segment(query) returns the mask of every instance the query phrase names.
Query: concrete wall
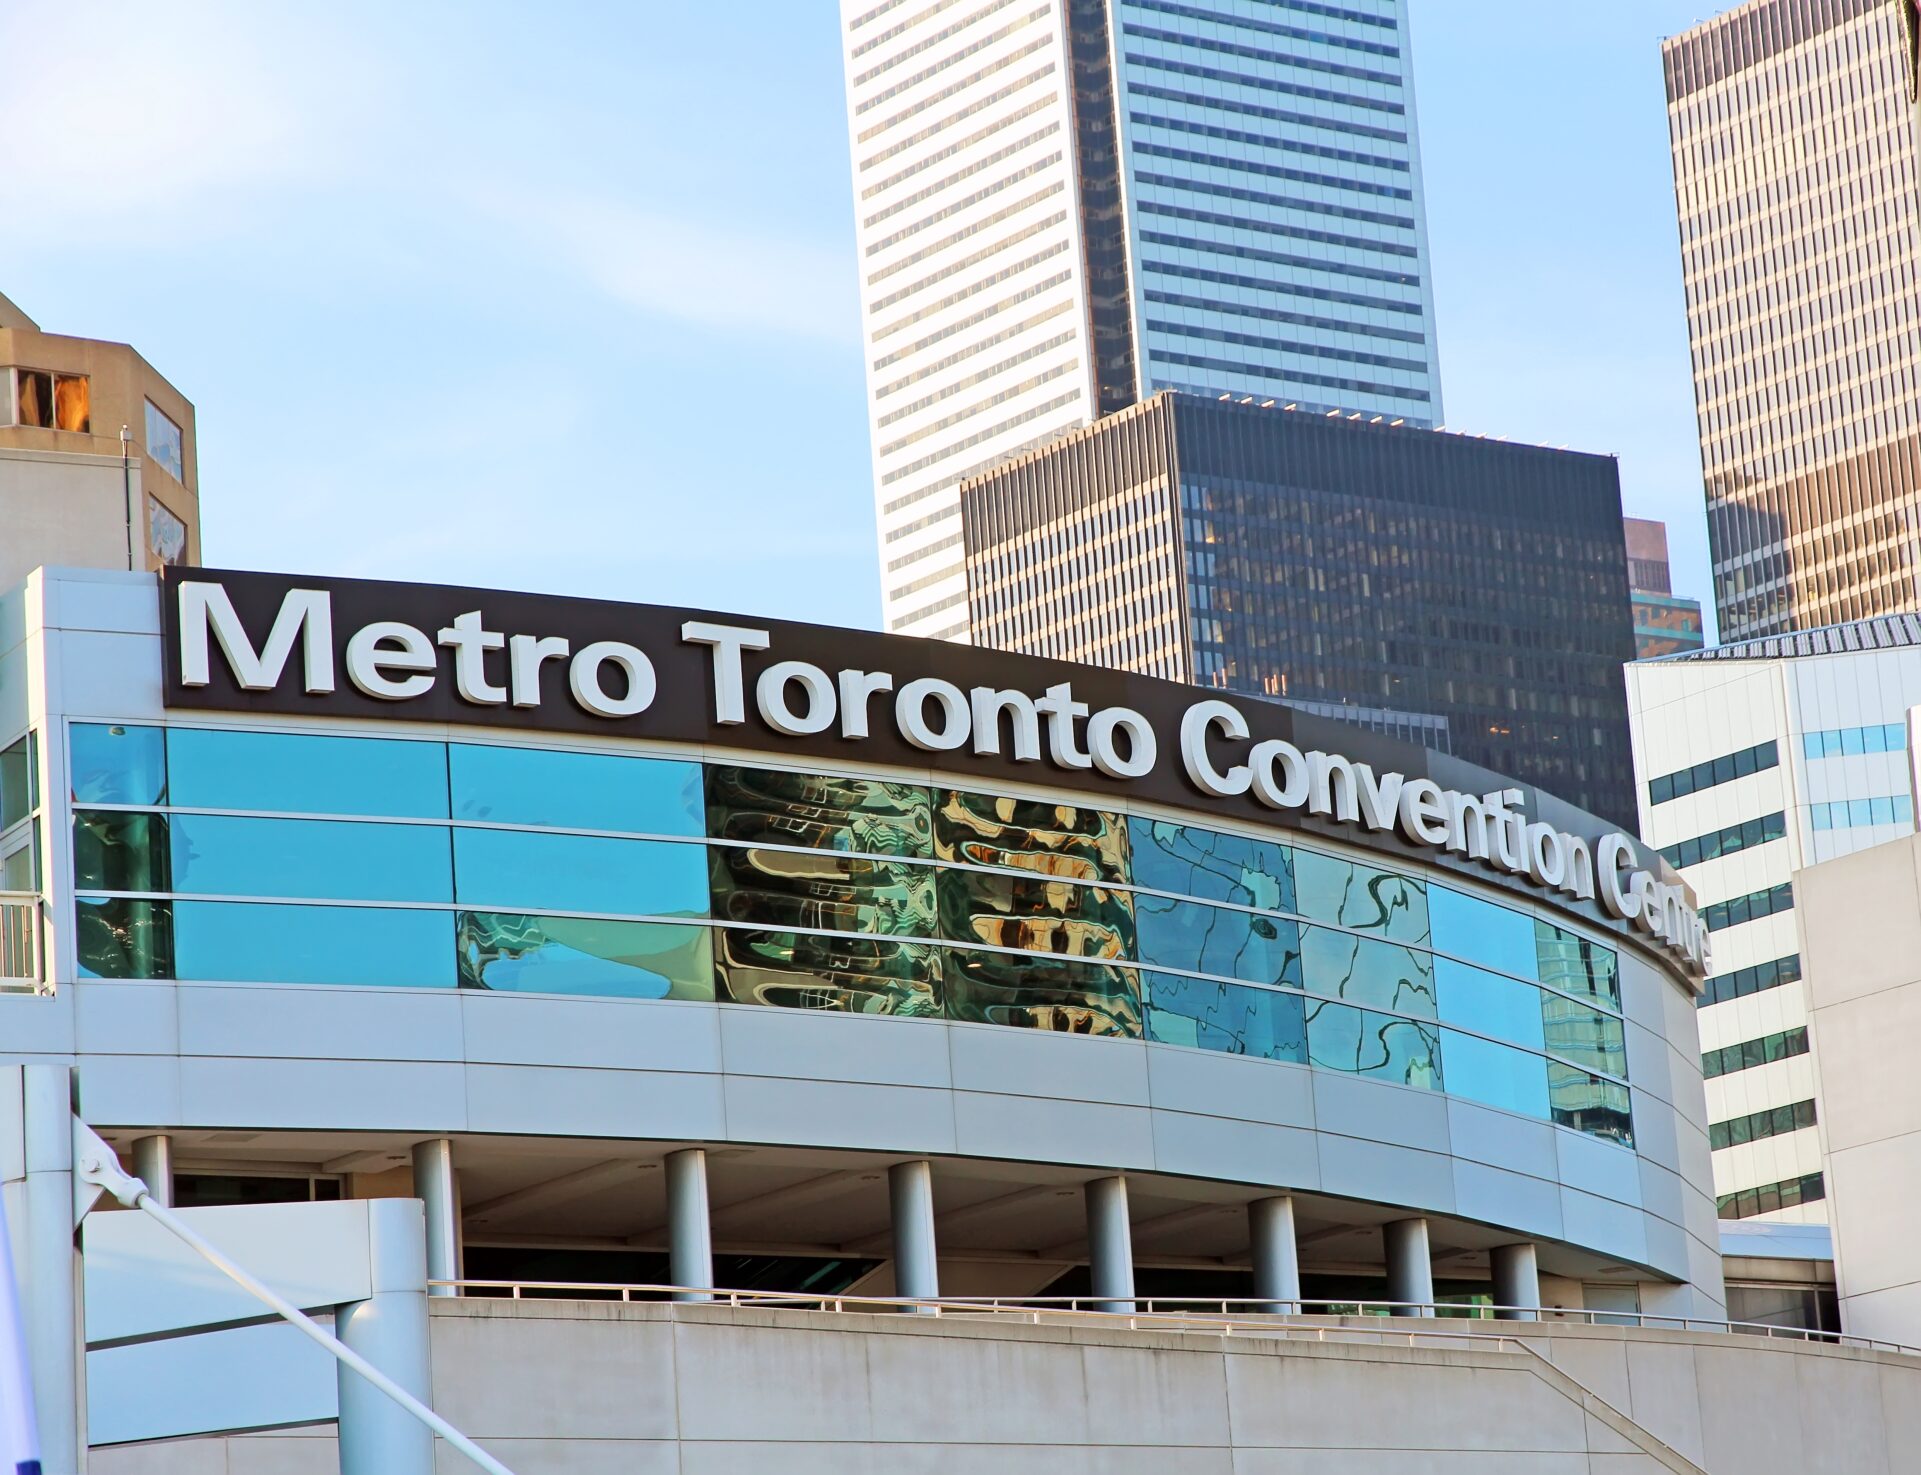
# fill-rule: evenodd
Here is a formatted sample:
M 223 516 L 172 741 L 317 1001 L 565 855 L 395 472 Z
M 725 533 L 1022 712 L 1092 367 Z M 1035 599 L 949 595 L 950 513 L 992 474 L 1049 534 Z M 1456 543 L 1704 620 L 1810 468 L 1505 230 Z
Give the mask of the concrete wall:
M 56 563 L 99 568 L 126 569 L 128 554 L 128 488 L 120 456 L 84 455 L 0 447 L 0 549 L 0 590 L 14 587 L 39 565 Z M 141 464 L 131 466 L 131 495 L 136 518 L 143 518 L 145 505 Z M 144 564 L 144 519 L 135 526 L 135 556 Z
M 1801 945 L 1810 999 L 1810 1031 L 1819 1083 L 1829 1214 L 1835 1238 L 1837 1284 L 1843 1328 L 1853 1334 L 1921 1345 L 1921 1257 L 1913 1233 L 1921 1214 L 1921 1080 L 1913 1068 L 1912 1041 L 1921 1037 L 1921 836 L 1912 836 L 1803 870 L 1795 879 Z
M 1628 1442 L 1603 1410 L 1583 1409 L 1578 1386 L 1523 1354 L 1484 1344 L 1363 1344 L 910 1318 L 603 1304 L 463 1301 L 434 1304 L 435 1405 L 522 1475 L 863 1475 L 902 1471 L 982 1475 L 1640 1475 L 1670 1468 Z M 1921 1443 L 1921 1359 L 1730 1336 L 1536 1326 L 1529 1337 L 1562 1370 L 1712 1475 L 1889 1475 L 1913 1469 Z M 271 1434 L 95 1450 L 90 1475 L 334 1475 L 331 1431 L 317 1427 Z M 445 1448 L 438 1467 L 449 1475 L 471 1467 Z

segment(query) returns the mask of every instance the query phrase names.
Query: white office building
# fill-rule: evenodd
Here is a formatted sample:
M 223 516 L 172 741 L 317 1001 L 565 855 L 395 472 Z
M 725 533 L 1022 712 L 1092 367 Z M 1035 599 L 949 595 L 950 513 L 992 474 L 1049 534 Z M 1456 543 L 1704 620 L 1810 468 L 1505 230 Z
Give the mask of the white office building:
M 880 0 L 842 0 L 862 316 L 887 629 L 964 640 L 968 624 L 957 486 L 966 477 L 1166 387 L 1427 426 L 1442 421 L 1405 0 Z
M 1626 667 L 1642 834 L 1693 886 L 1713 937 L 1710 976 L 1700 1000 L 1700 1029 L 1717 1202 L 1722 1220 L 1817 1224 L 1827 1222 L 1818 1089 L 1790 878 L 1804 868 L 1912 833 L 1915 829 L 1904 735 L 1908 709 L 1921 700 L 1921 616 L 1901 615 L 1673 655 Z

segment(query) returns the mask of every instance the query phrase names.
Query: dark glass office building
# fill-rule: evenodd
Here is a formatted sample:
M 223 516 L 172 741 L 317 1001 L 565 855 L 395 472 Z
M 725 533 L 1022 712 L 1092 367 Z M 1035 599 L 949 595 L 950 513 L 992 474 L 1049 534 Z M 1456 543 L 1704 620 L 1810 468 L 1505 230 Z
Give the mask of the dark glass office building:
M 1636 817 L 1622 665 L 1635 657 L 1617 468 L 1613 458 L 1166 392 L 962 485 L 970 618 L 976 644 L 1102 664 L 1300 704 L 1413 738 L 1539 786 L 1631 828 Z

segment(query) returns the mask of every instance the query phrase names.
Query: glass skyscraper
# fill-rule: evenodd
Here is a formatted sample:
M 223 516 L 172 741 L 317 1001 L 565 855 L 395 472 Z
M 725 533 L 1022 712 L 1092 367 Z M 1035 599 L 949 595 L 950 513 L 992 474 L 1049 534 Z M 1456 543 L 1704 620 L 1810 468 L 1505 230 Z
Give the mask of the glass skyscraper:
M 1717 610 L 1722 639 L 1737 640 L 1921 608 L 1921 164 L 1916 99 L 1921 93 L 1914 0 L 1757 0 L 1666 42 L 1663 56 Z
M 958 499 L 961 480 L 1167 388 L 1431 425 L 1442 420 L 1405 0 L 842 0 L 866 367 L 887 628 L 906 633 L 966 639 L 969 630 Z
M 1167 392 L 971 480 L 960 491 L 974 640 L 984 645 L 1098 664 L 1270 698 L 1410 739 L 1528 782 L 1621 824 L 1636 816 L 1622 665 L 1636 653 L 1617 466 L 1612 458 Z

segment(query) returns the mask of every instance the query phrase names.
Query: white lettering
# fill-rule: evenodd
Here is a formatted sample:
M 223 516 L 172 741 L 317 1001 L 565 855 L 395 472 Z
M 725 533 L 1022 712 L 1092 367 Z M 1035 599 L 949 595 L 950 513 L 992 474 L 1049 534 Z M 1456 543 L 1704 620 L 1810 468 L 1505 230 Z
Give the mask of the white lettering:
M 924 750 L 943 751 L 958 749 L 968 741 L 970 727 L 970 712 L 967 698 L 957 686 L 941 678 L 917 678 L 899 689 L 895 705 L 897 725 L 908 742 Z M 942 714 L 938 728 L 929 722 L 927 708 L 930 699 L 940 708 Z
M 1565 883 L 1568 870 L 1567 837 L 1550 825 L 1538 822 L 1527 826 L 1525 831 L 1527 868 L 1528 876 L 1542 885 L 1558 889 Z
M 824 731 L 834 723 L 837 707 L 835 687 L 825 670 L 802 661 L 782 661 L 769 666 L 759 676 L 756 687 L 756 703 L 761 718 L 776 732 L 786 736 L 810 735 Z M 797 714 L 788 703 L 788 687 L 799 686 L 806 696 L 806 712 Z
M 1276 809 L 1298 808 L 1307 800 L 1310 784 L 1306 758 L 1294 744 L 1271 738 L 1256 744 L 1250 752 L 1247 770 L 1250 774 L 1253 792 L 1259 802 Z
M 1345 757 L 1315 751 L 1307 754 L 1310 783 L 1309 811 L 1330 816 L 1351 824 L 1359 819 L 1358 796 L 1359 780 L 1356 765 Z
M 864 739 L 870 735 L 868 703 L 874 694 L 893 691 L 894 677 L 889 673 L 845 669 L 837 673 L 841 713 L 841 736 L 850 739 Z
M 1617 918 L 1632 923 L 1640 917 L 1640 902 L 1631 887 L 1624 888 L 1622 884 L 1623 861 L 1631 865 L 1634 857 L 1632 846 L 1625 835 L 1615 831 L 1603 837 L 1599 843 L 1595 866 L 1600 874 L 1601 898 L 1607 911 Z
M 1568 875 L 1563 888 L 1578 899 L 1593 900 L 1596 894 L 1594 859 L 1588 842 L 1576 836 L 1564 835 L 1568 850 Z
M 1071 683 L 1060 683 L 1047 689 L 1044 697 L 1035 701 L 1035 708 L 1046 720 L 1050 755 L 1055 763 L 1065 768 L 1085 770 L 1093 766 L 1092 757 L 1078 745 L 1074 728 L 1075 721 L 1088 715 L 1088 705 L 1073 698 Z
M 381 621 L 362 626 L 349 640 L 346 650 L 347 676 L 365 694 L 384 700 L 406 700 L 424 694 L 434 686 L 437 658 L 433 645 L 423 631 L 401 622 Z M 396 678 L 387 675 L 388 670 L 415 673 Z M 399 649 L 383 649 L 383 643 L 391 643 Z
M 1153 769 L 1157 755 L 1156 737 L 1151 726 L 1142 714 L 1124 707 L 1109 707 L 1093 715 L 1088 724 L 1088 748 L 1094 765 L 1107 776 L 1123 779 L 1140 778 Z M 1126 733 L 1127 756 L 1122 757 L 1116 736 Z
M 1398 808 L 1401 828 L 1414 841 L 1436 847 L 1448 846 L 1450 841 L 1449 810 L 1442 791 L 1434 781 L 1423 778 L 1407 780 L 1401 789 Z
M 263 650 L 256 654 L 224 586 L 213 582 L 187 581 L 180 584 L 178 598 L 182 684 L 197 688 L 211 683 L 209 633 L 218 644 L 237 683 L 243 690 L 269 691 L 280 681 L 296 637 L 302 640 L 303 689 L 311 696 L 335 691 L 330 594 L 325 591 L 289 589 L 284 596 Z
M 1208 751 L 1209 734 L 1218 726 L 1229 739 L 1244 740 L 1250 735 L 1246 719 L 1237 708 L 1223 701 L 1209 699 L 1196 703 L 1183 714 L 1180 731 L 1180 748 L 1184 769 L 1190 782 L 1203 793 L 1215 797 L 1231 797 L 1246 793 L 1252 780 L 1249 766 L 1241 765 L 1222 771 L 1216 768 Z
M 515 633 L 509 640 L 509 672 L 513 706 L 527 708 L 541 705 L 541 668 L 548 660 L 568 657 L 571 649 L 569 640 L 555 636 L 538 637 Z
M 505 634 L 484 630 L 482 613 L 476 609 L 456 617 L 449 626 L 437 631 L 438 644 L 453 649 L 456 691 L 463 700 L 476 705 L 497 705 L 507 702 L 507 688 L 490 683 L 486 677 L 485 656 L 487 652 L 504 648 L 506 640 Z
M 973 752 L 980 755 L 997 755 L 1001 753 L 1000 715 L 1005 712 L 1011 716 L 1012 757 L 1015 762 L 1038 762 L 1041 756 L 1040 718 L 1035 700 L 1017 690 L 999 690 L 984 686 L 973 688 L 970 694 L 973 731 Z
M 656 677 L 651 661 L 643 652 L 631 645 L 615 641 L 601 641 L 584 646 L 572 659 L 569 669 L 569 686 L 575 701 L 588 712 L 606 718 L 619 718 L 635 715 L 650 707 L 656 693 Z M 625 695 L 617 698 L 607 694 L 601 679 L 602 666 L 612 664 L 623 672 L 626 683 Z
M 1356 766 L 1361 779 L 1359 795 L 1363 821 L 1370 829 L 1387 830 L 1393 828 L 1398 812 L 1400 793 L 1406 782 L 1405 777 L 1398 773 L 1389 773 L 1377 779 L 1370 765 L 1361 764 Z
M 1478 798 L 1452 790 L 1445 790 L 1442 795 L 1447 808 L 1448 833 L 1446 847 L 1451 851 L 1476 860 L 1488 859 L 1489 814 L 1485 804 Z
M 700 621 L 687 621 L 682 625 L 681 638 L 684 643 L 712 646 L 713 676 L 715 692 L 715 722 L 726 726 L 745 722 L 745 693 L 742 669 L 742 651 L 761 651 L 770 648 L 770 635 L 764 630 Z

